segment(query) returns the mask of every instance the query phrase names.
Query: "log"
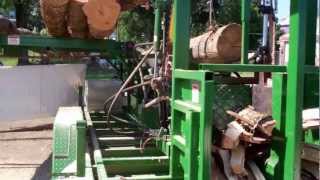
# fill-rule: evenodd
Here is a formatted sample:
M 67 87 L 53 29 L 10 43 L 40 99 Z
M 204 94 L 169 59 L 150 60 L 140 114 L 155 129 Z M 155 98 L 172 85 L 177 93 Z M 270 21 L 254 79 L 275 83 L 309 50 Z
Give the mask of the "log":
M 99 39 L 101 39 L 111 35 L 114 29 L 118 19 L 121 11 L 121 7 L 120 2 L 119 4 L 117 0 L 107 0 L 109 1 L 101 0 L 90 0 L 89 2 L 84 5 L 82 9 L 83 9 L 85 15 L 86 15 L 89 28 L 89 31 L 92 37 Z
M 69 0 L 40 0 L 40 8 L 42 17 L 50 35 L 58 37 L 64 37 L 68 36 L 67 25 L 66 17 L 67 13 L 68 6 Z
M 11 34 L 18 34 L 18 32 L 16 26 L 8 19 L 0 15 L 0 34 L 6 34 L 4 35 Z
M 88 35 L 88 28 L 87 19 L 82 9 L 83 6 L 87 3 L 88 3 L 88 0 L 70 0 L 68 11 L 67 21 L 68 29 L 68 33 L 69 33 L 71 37 L 78 38 L 86 38 Z
M 238 24 L 232 23 L 219 28 L 215 31 L 210 31 L 204 34 L 194 38 L 190 39 L 190 47 L 192 51 L 192 55 L 194 62 L 199 63 L 231 63 L 239 60 L 241 56 L 241 26 Z

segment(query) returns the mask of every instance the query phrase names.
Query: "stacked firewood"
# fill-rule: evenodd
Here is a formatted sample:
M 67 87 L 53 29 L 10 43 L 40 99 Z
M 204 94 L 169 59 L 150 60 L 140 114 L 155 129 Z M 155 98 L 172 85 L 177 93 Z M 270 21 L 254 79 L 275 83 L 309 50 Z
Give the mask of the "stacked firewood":
M 121 11 L 129 10 L 141 5 L 147 4 L 148 0 L 79 0 L 40 0 L 41 13 L 42 17 L 50 35 L 58 37 L 67 37 L 69 36 L 79 38 L 94 38 L 101 39 L 106 37 L 110 35 L 114 30 L 119 17 Z
M 223 162 L 224 166 L 225 175 L 230 179 L 237 179 L 237 177 L 242 177 L 248 174 L 245 168 L 246 156 L 246 150 L 248 146 L 255 145 L 260 145 L 269 143 L 271 140 L 273 128 L 276 126 L 276 122 L 271 116 L 258 112 L 251 106 L 250 106 L 237 113 L 228 110 L 227 113 L 228 114 L 236 119 L 229 123 L 226 130 L 222 131 L 222 136 L 220 141 L 215 148 L 219 154 Z

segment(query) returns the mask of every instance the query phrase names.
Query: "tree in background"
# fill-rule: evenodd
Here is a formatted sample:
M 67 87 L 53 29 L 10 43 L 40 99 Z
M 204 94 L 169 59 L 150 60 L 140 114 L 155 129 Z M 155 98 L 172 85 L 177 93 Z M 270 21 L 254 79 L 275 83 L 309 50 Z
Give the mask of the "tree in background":
M 143 8 L 136 8 L 134 10 L 122 13 L 122 14 L 118 23 L 118 27 L 117 31 L 119 40 L 124 41 L 144 42 L 148 41 L 152 41 L 153 35 L 153 28 L 154 18 L 153 9 L 147 10 Z M 208 29 L 209 25 L 209 11 L 208 0 L 192 0 L 192 14 L 191 35 L 196 36 L 203 33 Z M 223 4 L 217 7 L 220 7 L 214 10 L 215 17 L 214 19 L 217 25 L 224 25 L 232 22 L 241 24 L 241 1 L 237 0 L 223 0 Z M 262 27 L 262 17 L 259 11 L 257 3 L 252 3 L 250 25 L 250 49 L 254 49 L 258 46 Z
M 121 41 L 145 42 L 152 41 L 153 41 L 154 17 L 153 9 L 147 10 L 146 9 L 141 7 L 138 7 L 130 11 L 123 12 L 120 17 L 118 23 L 117 31 L 118 39 Z
M 7 16 L 9 11 L 15 10 L 17 27 L 27 28 L 28 29 L 32 30 L 36 27 L 39 30 L 44 27 L 44 26 L 41 19 L 40 10 L 39 0 L 1 0 L 0 7 L 0 13 L 6 14 Z

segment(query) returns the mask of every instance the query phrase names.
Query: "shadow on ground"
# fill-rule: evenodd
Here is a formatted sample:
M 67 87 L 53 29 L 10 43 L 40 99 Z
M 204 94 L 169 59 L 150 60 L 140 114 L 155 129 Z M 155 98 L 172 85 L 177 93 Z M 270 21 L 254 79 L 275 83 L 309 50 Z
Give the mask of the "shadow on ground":
M 35 172 L 33 178 L 32 176 L 31 180 L 50 180 L 51 178 L 51 170 L 52 158 L 52 154 L 50 154 L 48 158 L 37 168 Z

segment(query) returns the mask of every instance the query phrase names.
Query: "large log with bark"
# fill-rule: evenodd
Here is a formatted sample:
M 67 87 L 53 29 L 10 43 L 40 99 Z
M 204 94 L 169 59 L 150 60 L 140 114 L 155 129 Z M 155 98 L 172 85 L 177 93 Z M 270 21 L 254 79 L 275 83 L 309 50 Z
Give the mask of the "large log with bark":
M 69 36 L 77 38 L 86 38 L 91 37 L 95 38 L 100 39 L 104 38 L 110 35 L 114 30 L 119 17 L 121 11 L 130 10 L 140 5 L 146 4 L 149 0 L 79 0 L 40 0 L 41 13 L 46 26 L 50 35 L 58 37 L 67 37 Z
M 231 63 L 239 60 L 241 55 L 241 25 L 233 23 L 224 26 L 214 31 L 210 31 L 204 34 L 194 38 L 190 39 L 190 47 L 192 50 L 192 54 L 194 62 L 199 63 Z
M 64 37 L 68 36 L 67 25 L 67 17 L 66 19 L 68 8 L 69 0 L 40 0 L 41 13 L 42 17 L 50 35 L 58 37 Z
M 78 38 L 84 38 L 88 37 L 88 28 L 87 19 L 82 9 L 85 4 L 88 3 L 88 0 L 70 0 L 68 11 L 67 18 L 68 31 L 71 37 Z

